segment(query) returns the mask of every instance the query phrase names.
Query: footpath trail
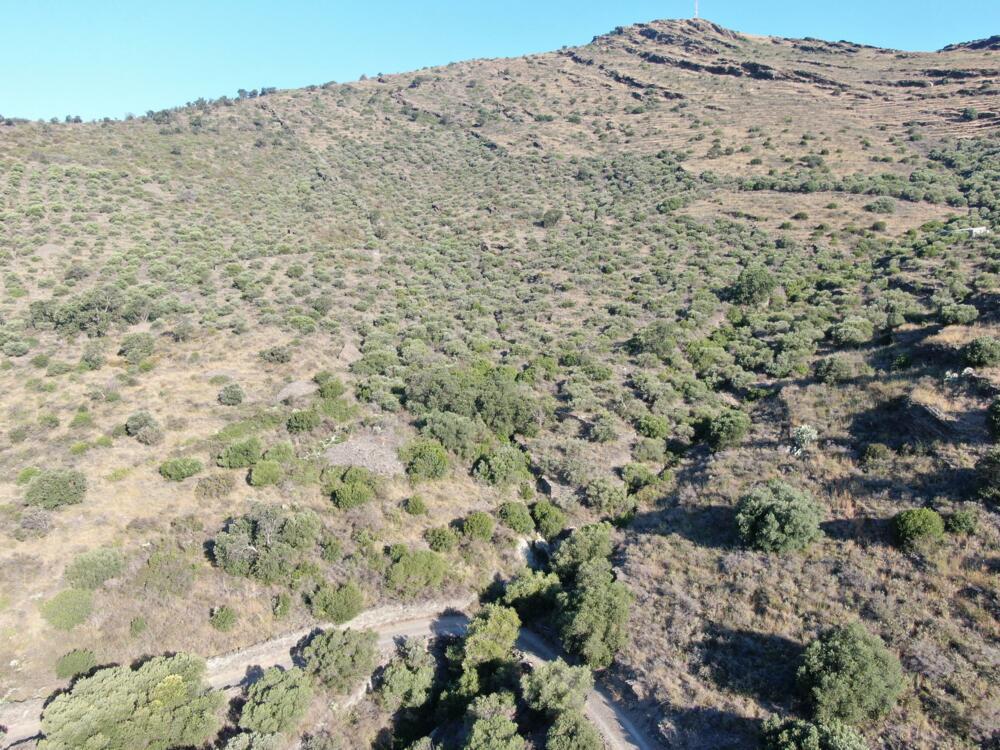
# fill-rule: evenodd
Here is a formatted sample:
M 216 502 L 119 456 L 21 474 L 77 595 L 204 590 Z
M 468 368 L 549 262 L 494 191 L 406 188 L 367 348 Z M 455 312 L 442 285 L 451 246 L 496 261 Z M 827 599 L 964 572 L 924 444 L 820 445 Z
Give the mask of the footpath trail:
M 233 652 L 209 658 L 206 662 L 206 678 L 210 685 L 231 695 L 237 694 L 254 670 L 271 666 L 292 666 L 292 649 L 312 633 L 335 627 L 374 630 L 378 635 L 378 644 L 384 654 L 391 653 L 399 639 L 407 637 L 431 637 L 463 634 L 469 620 L 463 612 L 473 601 L 472 600 L 432 601 L 412 606 L 386 606 L 368 610 L 344 625 L 338 626 L 328 623 L 298 630 Z M 660 750 L 662 745 L 644 735 L 620 705 L 600 686 L 588 695 L 584 712 L 602 735 L 609 750 Z M 0 736 L 0 746 L 7 750 L 26 746 L 38 737 L 41 729 L 40 720 L 45 700 L 36 699 L 0 705 L 0 727 L 6 727 L 7 736 Z M 534 665 L 553 660 L 560 654 L 538 634 L 522 628 L 516 645 Z M 365 696 L 367 685 L 340 702 L 341 708 L 355 703 Z

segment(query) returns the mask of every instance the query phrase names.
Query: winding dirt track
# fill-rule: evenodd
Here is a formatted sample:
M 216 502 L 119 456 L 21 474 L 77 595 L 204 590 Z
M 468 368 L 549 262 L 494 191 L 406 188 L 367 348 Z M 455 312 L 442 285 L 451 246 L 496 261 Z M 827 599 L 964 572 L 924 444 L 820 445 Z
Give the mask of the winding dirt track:
M 426 637 L 462 634 L 468 623 L 468 617 L 461 612 L 473 602 L 467 600 L 433 601 L 414 606 L 385 606 L 366 611 L 342 627 L 374 629 L 378 635 L 378 645 L 384 654 L 391 653 L 399 639 L 407 637 Z M 275 665 L 292 666 L 291 650 L 313 632 L 338 626 L 327 623 L 296 631 L 240 650 L 210 658 L 206 662 L 208 684 L 231 695 L 238 692 L 259 668 Z M 601 733 L 609 750 L 660 750 L 662 745 L 644 735 L 604 689 L 599 686 L 588 695 L 584 712 Z M 44 701 L 38 699 L 0 705 L 0 726 L 6 727 L 8 734 L 2 738 L 3 748 L 17 748 L 37 738 L 40 732 L 40 718 Z M 529 661 L 536 664 L 555 659 L 559 652 L 531 630 L 522 629 L 516 645 Z M 367 685 L 341 702 L 342 707 L 355 703 L 365 695 Z

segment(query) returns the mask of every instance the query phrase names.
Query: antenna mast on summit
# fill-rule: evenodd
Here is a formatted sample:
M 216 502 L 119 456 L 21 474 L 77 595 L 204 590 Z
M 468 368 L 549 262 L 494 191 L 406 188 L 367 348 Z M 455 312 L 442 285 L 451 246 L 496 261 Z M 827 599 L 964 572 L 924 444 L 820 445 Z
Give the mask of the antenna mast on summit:
M 699 17 L 699 0 L 694 0 L 694 19 L 698 19 Z

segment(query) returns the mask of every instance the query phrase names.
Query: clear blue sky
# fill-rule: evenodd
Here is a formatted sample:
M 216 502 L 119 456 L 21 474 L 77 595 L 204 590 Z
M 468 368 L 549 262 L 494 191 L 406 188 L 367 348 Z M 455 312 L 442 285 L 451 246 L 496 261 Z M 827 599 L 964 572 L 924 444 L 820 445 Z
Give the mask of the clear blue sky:
M 616 26 L 660 18 L 689 17 L 694 0 L 506 0 L 350 1 L 289 0 L 266 2 L 255 0 L 0 0 L 0 115 L 35 118 L 77 114 L 87 119 L 164 108 L 262 86 L 288 88 L 329 81 L 346 81 L 381 72 L 399 72 L 476 57 L 512 56 L 584 43 Z M 934 50 L 946 44 L 1000 33 L 1000 1 L 980 0 L 701 0 L 701 15 L 726 26 L 750 33 L 842 39 L 910 50 Z

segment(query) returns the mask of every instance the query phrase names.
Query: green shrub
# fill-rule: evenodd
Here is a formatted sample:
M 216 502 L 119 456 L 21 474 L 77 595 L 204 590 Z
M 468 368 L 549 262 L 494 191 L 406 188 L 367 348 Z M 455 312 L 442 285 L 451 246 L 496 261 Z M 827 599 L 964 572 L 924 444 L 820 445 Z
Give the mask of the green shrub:
M 122 341 L 118 354 L 131 364 L 136 365 L 154 352 L 155 340 L 150 333 L 133 333 L 125 336 Z
M 451 412 L 431 411 L 422 417 L 421 433 L 438 441 L 449 451 L 466 460 L 474 458 L 481 450 L 482 446 L 488 443 L 491 438 L 488 428 L 479 420 Z
M 163 437 L 162 431 L 157 421 L 146 411 L 138 411 L 127 418 L 125 425 L 126 434 L 134 438 L 139 442 L 145 445 L 155 445 L 162 441 Z
M 823 514 L 811 497 L 805 493 L 779 481 L 773 481 L 758 487 L 742 497 L 737 507 L 736 522 L 740 537 L 747 546 L 763 551 L 781 553 L 803 549 L 822 536 L 819 526 Z
M 180 457 L 166 460 L 159 468 L 159 473 L 165 478 L 171 481 L 181 481 L 190 477 L 200 472 L 203 468 L 203 464 L 198 459 L 187 457 Z
M 250 484 L 255 487 L 269 486 L 274 485 L 281 481 L 283 474 L 283 470 L 281 466 L 278 462 L 273 460 L 264 459 L 257 462 L 251 469 L 249 477 Z
M 860 463 L 862 468 L 866 471 L 877 469 L 883 466 L 891 460 L 894 454 L 891 448 L 883 443 L 870 443 L 865 448 L 862 454 Z
M 474 465 L 473 474 L 476 478 L 493 486 L 507 486 L 530 477 L 527 460 L 523 452 L 513 445 L 501 445 L 481 457 Z
M 433 551 L 418 550 L 414 551 L 404 548 L 393 551 L 391 564 L 386 575 L 388 588 L 402 597 L 412 598 L 429 589 L 438 589 L 444 579 L 447 568 L 445 561 L 439 554 Z
M 322 584 L 311 596 L 309 600 L 310 609 L 314 617 L 338 624 L 346 622 L 354 618 L 362 611 L 364 604 L 364 594 L 352 580 L 339 586 L 335 587 L 329 584 Z
M 900 511 L 893 519 L 893 529 L 897 544 L 904 549 L 912 550 L 922 543 L 937 541 L 944 536 L 944 520 L 938 512 L 929 508 L 917 508 Z
M 465 538 L 473 540 L 489 541 L 492 537 L 495 525 L 492 517 L 487 513 L 480 511 L 474 511 L 466 516 L 462 523 L 462 533 Z
M 213 628 L 222 632 L 229 632 L 235 625 L 238 618 L 236 611 L 226 605 L 216 607 L 211 611 L 209 620 L 210 624 Z
M 573 586 L 557 594 L 562 643 L 567 652 L 577 655 L 592 668 L 604 668 L 609 666 L 618 652 L 628 642 L 627 627 L 632 599 L 632 595 L 626 586 L 614 579 L 610 564 L 606 559 L 592 559 L 576 569 Z
M 667 418 L 659 415 L 649 414 L 644 414 L 639 419 L 636 425 L 637 431 L 642 435 L 649 438 L 658 439 L 664 439 L 669 436 L 671 429 L 671 423 Z
M 502 603 L 515 609 L 522 620 L 527 621 L 550 617 L 555 610 L 557 594 L 562 590 L 561 582 L 555 573 L 546 573 L 525 569 L 515 575 L 505 588 Z
M 275 346 L 261 351 L 259 354 L 260 359 L 266 362 L 280 364 L 284 364 L 290 362 L 292 358 L 291 352 L 287 347 L 279 346 Z
M 64 576 L 69 584 L 76 588 L 93 590 L 99 588 L 105 581 L 117 577 L 125 571 L 125 558 L 121 551 L 115 548 L 103 547 L 87 551 L 76 556 L 72 562 L 66 568 Z
M 287 430 L 291 433 L 299 433 L 312 431 L 319 426 L 322 420 L 318 412 L 314 410 L 311 409 L 307 410 L 297 410 L 292 412 L 286 423 Z
M 238 468 L 248 468 L 260 460 L 262 453 L 262 446 L 260 440 L 254 436 L 245 440 L 234 443 L 226 447 L 217 458 L 217 463 L 220 467 L 233 469 Z
M 890 214 L 895 212 L 896 204 L 892 198 L 884 196 L 878 198 L 864 206 L 865 210 L 872 213 L 883 214 Z
M 248 689 L 246 702 L 243 706 L 238 725 L 243 729 L 264 734 L 277 734 L 287 732 L 296 728 L 312 698 L 312 690 L 308 676 L 300 669 L 296 667 L 286 670 L 276 667 L 271 667 Z
M 966 364 L 973 367 L 993 367 L 1000 364 L 1000 339 L 988 336 L 983 336 L 975 339 L 963 347 L 963 355 Z
M 820 360 L 815 364 L 814 373 L 817 380 L 827 384 L 834 384 L 844 382 L 853 377 L 853 367 L 848 359 L 839 355 L 833 355 Z
M 270 447 L 263 455 L 264 459 L 276 462 L 280 464 L 285 464 L 289 463 L 295 459 L 295 452 L 293 446 L 287 442 L 281 442 Z
M 564 582 L 572 580 L 583 565 L 595 560 L 608 560 L 613 550 L 613 543 L 611 537 L 611 526 L 607 523 L 598 523 L 580 527 L 560 543 L 552 557 L 552 568 Z
M 941 306 L 938 317 L 941 323 L 945 325 L 966 325 L 978 318 L 979 314 L 978 310 L 975 306 L 963 304 L 946 304 Z
M 201 499 L 220 499 L 226 497 L 235 489 L 236 483 L 236 479 L 230 474 L 215 474 L 197 479 L 195 486 L 195 496 Z
M 493 693 L 476 697 L 469 706 L 466 721 L 470 726 L 469 732 L 463 750 L 523 750 L 526 746 L 524 739 L 519 736 L 517 724 L 512 720 L 515 710 L 514 698 L 509 692 Z
M 333 504 L 340 509 L 344 510 L 360 506 L 374 499 L 377 480 L 374 474 L 360 467 L 349 467 L 347 468 L 334 468 L 324 474 L 323 482 L 326 489 L 330 494 Z
M 750 417 L 743 411 L 736 409 L 727 409 L 715 415 L 704 419 L 700 423 L 698 431 L 701 437 L 713 451 L 718 452 L 737 445 L 743 440 L 751 426 Z
M 424 515 L 428 513 L 428 508 L 423 498 L 419 495 L 413 495 L 405 500 L 403 506 L 405 511 L 410 515 Z
M 531 509 L 532 516 L 539 532 L 545 539 L 550 540 L 556 537 L 566 526 L 567 518 L 565 512 L 547 500 L 542 499 L 535 503 Z
M 5 356 L 13 358 L 24 356 L 30 351 L 30 345 L 23 341 L 9 341 L 3 344 L 2 351 Z
M 436 552 L 447 552 L 453 550 L 458 544 L 459 539 L 457 533 L 452 529 L 448 527 L 436 527 L 427 529 L 424 533 L 424 537 L 431 549 Z
M 80 471 L 68 470 L 44 470 L 32 480 L 25 494 L 25 504 L 51 510 L 67 505 L 81 503 L 86 493 L 87 485 L 85 476 Z
M 732 289 L 732 298 L 736 303 L 746 305 L 758 305 L 768 300 L 776 285 L 776 281 L 767 269 L 759 265 L 751 265 L 742 270 Z
M 773 717 L 764 723 L 761 739 L 761 750 L 869 750 L 869 746 L 862 735 L 852 728 L 837 722 L 827 724 L 810 722 L 797 719 L 782 720 L 777 717 Z
M 657 475 L 646 466 L 640 463 L 630 463 L 622 468 L 622 477 L 625 483 L 628 492 L 634 494 L 645 487 L 652 485 L 657 481 Z
M 43 617 L 51 626 L 59 630 L 70 630 L 87 620 L 92 612 L 93 600 L 91 591 L 84 589 L 67 589 L 59 593 L 54 597 L 41 605 L 40 610 Z
M 599 733 L 579 711 L 569 711 L 559 714 L 553 721 L 546 735 L 545 744 L 546 750 L 604 750 L 605 746 L 604 740 Z
M 375 631 L 369 630 L 333 629 L 315 636 L 303 650 L 302 655 L 306 672 L 314 676 L 322 685 L 336 694 L 345 694 L 351 691 L 357 682 L 371 674 L 376 665 L 378 657 L 378 637 Z
M 446 474 L 449 467 L 448 455 L 446 449 L 438 442 L 431 438 L 416 438 L 400 449 L 399 455 L 411 480 L 416 481 L 443 478 Z
M 589 668 L 577 666 L 570 666 L 560 658 L 541 665 L 521 678 L 522 694 L 529 707 L 538 712 L 556 716 L 567 711 L 581 711 L 588 694 L 594 688 L 594 681 Z
M 386 666 L 379 677 L 376 693 L 379 703 L 393 713 L 401 708 L 419 708 L 427 702 L 433 685 L 435 673 L 435 662 L 433 657 L 427 650 L 424 642 L 414 639 L 407 639 L 399 646 L 397 655 Z
M 108 667 L 76 681 L 71 690 L 56 696 L 43 710 L 41 728 L 44 738 L 39 744 L 40 750 L 78 750 L 82 748 L 100 748 L 104 750 L 132 750 L 143 748 L 201 747 L 217 733 L 220 724 L 218 712 L 224 702 L 222 694 L 209 689 L 204 680 L 205 664 L 200 658 L 184 654 L 152 658 L 134 669 L 127 666 Z
M 855 622 L 849 625 L 834 628 L 824 633 L 806 648 L 797 675 L 799 688 L 818 720 L 825 723 L 837 721 L 852 725 L 878 720 L 889 713 L 903 687 L 902 672 L 897 658 L 888 651 L 880 639 Z
M 625 486 L 605 477 L 600 477 L 590 482 L 586 487 L 584 495 L 585 502 L 587 506 L 596 510 L 603 515 L 615 517 L 629 513 L 635 509 L 635 500 L 627 495 Z
M 978 516 L 974 510 L 960 510 L 948 516 L 945 522 L 946 530 L 950 533 L 962 535 L 971 535 L 975 534 L 978 526 Z
M 90 649 L 74 649 L 61 656 L 55 663 L 55 673 L 57 678 L 62 679 L 73 678 L 88 673 L 97 666 L 95 654 Z
M 243 403 L 245 396 L 243 389 L 237 383 L 230 383 L 223 387 L 219 392 L 217 398 L 219 403 L 226 406 L 235 406 Z
M 976 479 L 978 486 L 978 495 L 981 500 L 994 505 L 1000 505 L 1000 447 L 994 447 L 978 460 L 975 467 Z
M 841 322 L 831 327 L 829 334 L 835 345 L 855 347 L 870 342 L 874 335 L 874 326 L 869 319 L 858 316 L 849 316 Z
M 987 411 L 987 425 L 991 435 L 994 440 L 1000 440 L 1000 397 L 996 397 L 991 403 Z
M 529 534 L 533 532 L 535 528 L 535 524 L 530 512 L 525 504 L 518 502 L 509 501 L 501 504 L 498 513 L 500 519 L 505 525 L 516 533 L 521 534 Z
M 323 382 L 319 383 L 318 395 L 325 400 L 334 400 L 346 393 L 346 387 L 337 377 L 323 378 Z

